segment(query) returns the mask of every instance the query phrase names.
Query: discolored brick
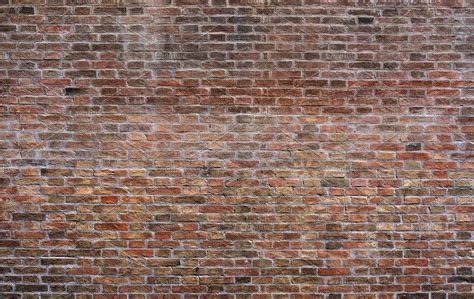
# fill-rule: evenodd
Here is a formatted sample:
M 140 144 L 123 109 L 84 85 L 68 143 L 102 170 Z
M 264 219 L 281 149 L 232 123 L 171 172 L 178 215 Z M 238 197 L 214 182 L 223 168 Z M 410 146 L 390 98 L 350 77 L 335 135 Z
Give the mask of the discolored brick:
M 87 90 L 83 88 L 79 88 L 69 87 L 64 89 L 64 94 L 67 96 L 74 96 L 84 94 L 86 91 Z
M 16 221 L 22 220 L 27 221 L 44 221 L 46 218 L 46 214 L 34 213 L 13 213 L 13 220 Z
M 427 299 L 472 298 L 473 132 L 473 4 L 459 0 L 416 1 L 278 0 L 60 0 L 36 1 L 0 0 L 0 92 L 0 298 L 111 298 L 228 299 L 253 298 L 382 299 L 405 298 Z

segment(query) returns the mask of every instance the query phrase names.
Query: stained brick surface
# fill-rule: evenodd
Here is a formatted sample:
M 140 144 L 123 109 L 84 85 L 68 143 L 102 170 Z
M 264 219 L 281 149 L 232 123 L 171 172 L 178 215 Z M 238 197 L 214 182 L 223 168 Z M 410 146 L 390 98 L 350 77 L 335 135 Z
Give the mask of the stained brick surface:
M 157 298 L 380 298 L 473 299 L 472 249 L 473 183 L 474 8 L 471 0 L 401 1 L 283 0 L 0 0 L 0 297 Z

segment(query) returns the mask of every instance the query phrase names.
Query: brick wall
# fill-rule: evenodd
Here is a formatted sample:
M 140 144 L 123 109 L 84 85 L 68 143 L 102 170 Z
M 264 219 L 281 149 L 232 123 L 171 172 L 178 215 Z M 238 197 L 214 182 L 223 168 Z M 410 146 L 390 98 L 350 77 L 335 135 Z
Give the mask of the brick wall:
M 87 298 L 104 293 L 105 298 L 144 298 L 154 294 L 158 298 L 368 298 L 473 299 L 472 248 L 473 185 L 474 5 L 470 0 L 405 1 L 275 0 L 0 0 L 0 200 L 0 298 L 49 296 Z

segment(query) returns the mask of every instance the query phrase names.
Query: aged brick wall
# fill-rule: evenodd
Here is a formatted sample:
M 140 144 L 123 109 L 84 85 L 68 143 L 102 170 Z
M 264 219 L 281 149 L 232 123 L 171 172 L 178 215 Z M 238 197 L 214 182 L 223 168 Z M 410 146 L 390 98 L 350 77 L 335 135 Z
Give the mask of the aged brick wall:
M 0 297 L 68 296 L 83 298 L 101 295 L 138 298 L 163 295 L 167 298 L 397 298 L 473 298 L 472 249 L 473 184 L 474 8 L 472 1 L 336 0 L 0 0 L 0 114 Z

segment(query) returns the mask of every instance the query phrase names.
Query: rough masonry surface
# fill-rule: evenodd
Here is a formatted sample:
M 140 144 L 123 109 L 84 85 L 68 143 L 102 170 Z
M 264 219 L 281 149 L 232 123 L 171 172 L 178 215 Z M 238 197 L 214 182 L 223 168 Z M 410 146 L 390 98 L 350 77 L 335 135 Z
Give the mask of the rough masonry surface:
M 345 299 L 350 298 L 473 299 L 473 240 L 474 34 L 474 3 L 468 0 L 113 0 L 0 0 L 0 298 L 295 298 Z

